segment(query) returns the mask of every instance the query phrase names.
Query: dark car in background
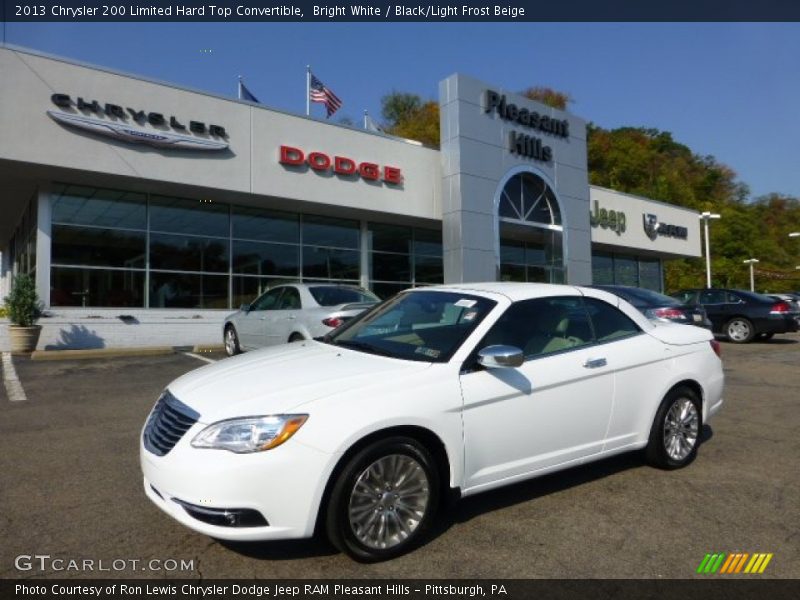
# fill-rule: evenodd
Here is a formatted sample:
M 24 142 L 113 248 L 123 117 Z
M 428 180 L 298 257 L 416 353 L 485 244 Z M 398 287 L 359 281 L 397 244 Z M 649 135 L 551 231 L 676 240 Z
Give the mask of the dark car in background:
M 607 291 L 616 295 L 630 303 L 652 321 L 669 322 L 699 326 L 711 330 L 712 326 L 703 307 L 696 304 L 684 304 L 674 298 L 651 290 L 629 286 L 611 285 L 594 285 L 590 287 Z
M 748 291 L 723 288 L 681 290 L 672 296 L 679 301 L 686 304 L 703 306 L 712 324 L 712 331 L 725 336 L 730 341 L 736 343 L 746 343 L 758 339 L 771 339 L 773 335 L 798 331 L 799 325 L 793 314 L 793 310 L 789 302 Z

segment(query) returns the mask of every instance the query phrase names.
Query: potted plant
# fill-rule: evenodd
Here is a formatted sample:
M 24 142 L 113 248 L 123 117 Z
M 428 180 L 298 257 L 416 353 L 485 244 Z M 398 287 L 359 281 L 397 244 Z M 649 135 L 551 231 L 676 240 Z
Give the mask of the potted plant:
M 27 273 L 15 277 L 10 294 L 5 299 L 5 304 L 11 324 L 9 328 L 12 353 L 17 354 L 31 353 L 36 348 L 42 327 L 36 324 L 41 315 L 42 305 L 37 295 L 33 279 Z

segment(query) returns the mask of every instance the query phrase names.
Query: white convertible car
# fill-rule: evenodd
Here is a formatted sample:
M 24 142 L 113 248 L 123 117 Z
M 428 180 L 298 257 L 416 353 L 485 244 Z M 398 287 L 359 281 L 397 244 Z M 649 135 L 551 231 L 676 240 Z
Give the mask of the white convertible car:
M 649 462 L 666 470 L 685 466 L 696 457 L 702 427 L 722 405 L 723 373 L 718 344 L 707 330 L 685 325 L 655 325 L 622 299 L 597 289 L 540 284 L 486 283 L 407 290 L 321 339 L 260 350 L 198 369 L 172 382 L 159 398 L 143 429 L 140 453 L 145 493 L 158 507 L 187 527 L 215 538 L 234 540 L 269 540 L 307 537 L 324 530 L 336 546 L 360 561 L 384 560 L 405 552 L 421 540 L 446 496 L 470 495 L 623 452 L 644 449 Z

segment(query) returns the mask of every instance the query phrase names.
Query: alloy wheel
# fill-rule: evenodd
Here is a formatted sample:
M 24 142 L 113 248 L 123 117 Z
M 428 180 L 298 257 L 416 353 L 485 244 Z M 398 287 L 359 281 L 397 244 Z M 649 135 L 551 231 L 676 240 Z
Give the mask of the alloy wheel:
M 430 497 L 430 483 L 424 467 L 412 457 L 400 454 L 392 454 L 380 458 L 367 467 L 358 477 L 350 495 L 348 510 L 350 528 L 360 542 L 370 548 L 387 549 L 402 543 L 414 533 L 425 515 Z
M 230 356 L 236 355 L 236 350 L 237 344 L 236 335 L 232 327 L 229 327 L 225 333 L 225 345 L 226 353 Z
M 751 327 L 749 323 L 741 319 L 737 319 L 730 322 L 727 329 L 728 336 L 735 342 L 742 342 L 748 339 L 751 334 Z
M 699 416 L 696 405 L 689 398 L 681 397 L 674 402 L 667 413 L 664 424 L 664 433 L 663 437 L 664 447 L 668 456 L 674 461 L 683 461 L 692 451 L 697 443 L 699 428 Z

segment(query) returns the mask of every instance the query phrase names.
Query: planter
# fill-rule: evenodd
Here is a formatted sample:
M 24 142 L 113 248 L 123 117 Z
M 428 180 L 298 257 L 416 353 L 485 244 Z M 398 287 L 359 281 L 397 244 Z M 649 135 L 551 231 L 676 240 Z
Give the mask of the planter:
M 12 354 L 29 354 L 35 350 L 39 339 L 42 327 L 39 325 L 28 327 L 24 327 L 9 325 L 8 327 L 11 344 L 11 350 Z

